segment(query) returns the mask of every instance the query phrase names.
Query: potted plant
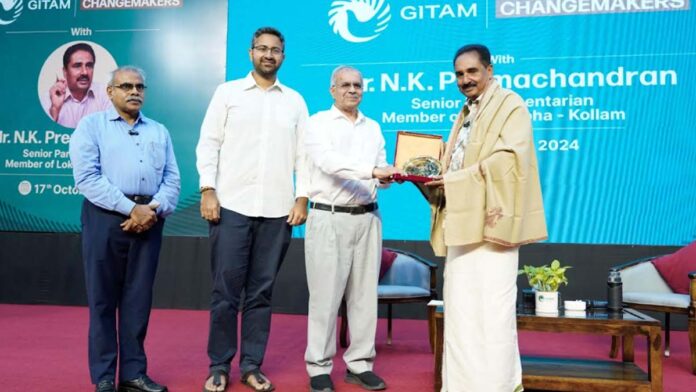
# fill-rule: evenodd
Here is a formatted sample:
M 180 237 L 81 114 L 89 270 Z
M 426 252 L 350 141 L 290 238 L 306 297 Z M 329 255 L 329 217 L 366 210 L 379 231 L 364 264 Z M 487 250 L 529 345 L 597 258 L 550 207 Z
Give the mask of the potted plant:
M 556 313 L 558 310 L 558 289 L 561 284 L 568 284 L 568 280 L 565 274 L 566 270 L 571 266 L 562 266 L 558 260 L 553 260 L 550 266 L 544 265 L 538 267 L 526 265 L 518 272 L 519 275 L 525 274 L 531 287 L 535 290 L 535 310 L 542 313 Z

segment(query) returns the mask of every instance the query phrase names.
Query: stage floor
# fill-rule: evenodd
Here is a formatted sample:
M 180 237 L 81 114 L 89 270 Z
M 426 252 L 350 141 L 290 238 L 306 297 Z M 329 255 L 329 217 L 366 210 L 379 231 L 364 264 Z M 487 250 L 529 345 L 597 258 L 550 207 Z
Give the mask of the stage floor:
M 0 304 L 0 390 L 7 392 L 34 390 L 66 391 L 92 391 L 87 368 L 87 308 L 81 307 Z M 156 380 L 167 385 L 172 392 L 200 391 L 207 372 L 206 348 L 208 325 L 208 313 L 204 311 L 170 310 L 153 310 L 146 346 L 149 360 L 149 374 Z M 374 370 L 386 380 L 389 390 L 401 392 L 429 392 L 433 390 L 433 356 L 430 352 L 426 320 L 394 320 L 393 345 L 386 346 L 386 320 L 380 319 L 377 336 L 377 357 Z M 263 369 L 280 391 L 299 392 L 308 390 L 308 380 L 304 366 L 303 358 L 306 341 L 306 316 L 274 314 L 271 336 Z M 611 339 L 605 336 L 534 333 L 520 331 L 520 347 L 523 355 L 580 356 L 590 359 L 607 359 Z M 696 376 L 690 373 L 688 341 L 685 331 L 672 331 L 671 358 L 663 358 L 664 392 L 690 392 L 696 390 Z M 358 392 L 362 388 L 342 382 L 345 366 L 341 358 L 343 351 L 339 348 L 332 375 L 338 392 Z M 636 339 L 636 364 L 645 369 L 646 358 L 645 339 Z M 236 361 L 233 365 L 231 392 L 249 390 L 238 382 L 239 374 Z

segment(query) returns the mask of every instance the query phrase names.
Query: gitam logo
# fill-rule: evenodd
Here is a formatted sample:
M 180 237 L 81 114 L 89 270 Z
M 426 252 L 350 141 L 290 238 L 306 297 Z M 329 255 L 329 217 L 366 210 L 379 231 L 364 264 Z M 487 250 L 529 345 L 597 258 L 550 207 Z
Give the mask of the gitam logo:
M 331 8 L 328 13 L 329 19 L 329 25 L 333 27 L 333 32 L 349 42 L 358 43 L 366 42 L 374 39 L 380 35 L 387 27 L 391 17 L 389 4 L 385 4 L 385 0 L 337 0 L 331 3 Z M 358 23 L 362 25 L 359 30 L 369 31 L 368 36 L 362 36 L 354 34 Z M 353 27 L 353 33 L 349 27 L 350 23 Z M 366 24 L 371 23 L 371 26 Z
M 20 16 L 23 9 L 23 0 L 0 0 L 0 25 L 8 25 L 12 23 Z

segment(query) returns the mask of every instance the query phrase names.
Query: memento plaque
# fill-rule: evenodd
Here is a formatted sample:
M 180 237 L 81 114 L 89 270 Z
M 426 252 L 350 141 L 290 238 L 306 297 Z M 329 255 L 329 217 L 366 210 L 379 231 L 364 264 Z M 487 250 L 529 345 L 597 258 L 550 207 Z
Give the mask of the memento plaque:
M 394 163 L 396 167 L 403 170 L 406 174 L 404 175 L 395 175 L 393 179 L 402 181 L 425 182 L 432 181 L 432 177 L 436 176 L 441 174 L 442 168 L 440 160 L 444 146 L 441 135 L 434 135 L 400 131 L 397 134 L 397 139 Z

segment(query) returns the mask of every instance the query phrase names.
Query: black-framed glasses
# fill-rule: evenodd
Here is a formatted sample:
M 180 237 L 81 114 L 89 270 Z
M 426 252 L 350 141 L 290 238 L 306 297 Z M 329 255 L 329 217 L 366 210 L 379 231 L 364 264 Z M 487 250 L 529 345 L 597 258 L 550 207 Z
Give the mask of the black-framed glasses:
M 112 86 L 118 88 L 126 92 L 132 91 L 134 87 L 138 92 L 143 92 L 147 87 L 147 86 L 141 83 L 136 84 L 128 83 L 122 83 L 122 84 Z
M 278 47 L 269 47 L 264 45 L 261 45 L 252 47 L 255 50 L 263 54 L 265 54 L 269 52 L 273 55 L 277 56 L 283 53 L 283 49 L 282 49 Z

